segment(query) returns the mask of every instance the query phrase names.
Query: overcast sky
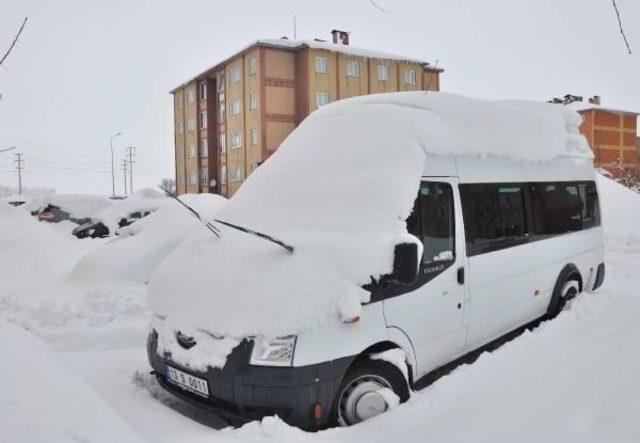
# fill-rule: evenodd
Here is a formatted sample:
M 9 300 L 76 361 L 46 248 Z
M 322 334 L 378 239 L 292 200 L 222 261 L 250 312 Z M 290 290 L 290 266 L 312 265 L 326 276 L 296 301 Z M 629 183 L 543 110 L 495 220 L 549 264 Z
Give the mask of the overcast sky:
M 461 1 L 415 0 L 375 0 L 387 13 L 376 8 L 367 0 L 300 0 L 242 1 L 184 0 L 180 1 L 0 0 L 0 54 L 7 48 L 25 15 L 30 18 L 22 37 L 0 72 L 0 148 L 16 145 L 26 158 L 25 186 L 51 186 L 60 192 L 111 193 L 109 138 L 120 130 L 123 134 L 116 142 L 116 188 L 122 192 L 121 160 L 126 146 L 138 147 L 134 187 L 153 186 L 163 177 L 173 177 L 172 102 L 168 90 L 258 38 L 292 36 L 292 16 L 297 14 L 298 38 L 328 38 L 331 28 L 350 30 L 352 45 L 423 58 L 444 67 L 441 90 L 486 98 L 518 98 L 544 100 L 567 93 L 603 96 L 603 104 L 640 111 L 640 1 L 617 0 L 634 55 L 627 54 L 610 0 L 471 0 Z M 0 154 L 0 185 L 15 185 L 12 154 Z

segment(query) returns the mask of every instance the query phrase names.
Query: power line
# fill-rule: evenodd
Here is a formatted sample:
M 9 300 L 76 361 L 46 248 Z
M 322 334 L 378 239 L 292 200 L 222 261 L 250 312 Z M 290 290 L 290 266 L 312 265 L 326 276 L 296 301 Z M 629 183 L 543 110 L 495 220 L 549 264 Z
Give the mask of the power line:
M 369 3 L 373 6 L 380 11 L 384 13 L 389 13 L 389 11 L 385 9 L 380 6 L 373 0 L 369 0 Z
M 26 16 L 19 30 L 7 51 L 6 51 L 4 55 L 0 61 L 0 66 L 1 66 L 12 50 L 17 42 L 21 34 L 22 33 L 27 21 L 27 17 Z
M 619 25 L 619 29 L 629 54 L 632 54 L 629 43 L 626 36 L 622 25 L 620 13 L 616 3 L 616 0 L 612 0 L 612 2 L 614 9 L 616 13 L 617 19 Z

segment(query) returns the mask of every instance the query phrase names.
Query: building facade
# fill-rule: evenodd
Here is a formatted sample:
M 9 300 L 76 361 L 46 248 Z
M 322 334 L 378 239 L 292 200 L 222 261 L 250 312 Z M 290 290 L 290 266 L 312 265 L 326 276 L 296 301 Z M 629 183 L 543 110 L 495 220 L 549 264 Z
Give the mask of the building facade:
M 348 45 L 348 33 L 333 31 L 333 43 L 323 41 L 263 40 L 258 41 L 171 91 L 174 99 L 176 186 L 179 194 L 207 192 L 217 193 L 229 197 L 234 194 L 245 179 L 276 150 L 289 133 L 310 113 L 324 104 L 348 97 L 375 93 L 412 90 L 439 90 L 441 69 L 419 60 L 352 47 Z

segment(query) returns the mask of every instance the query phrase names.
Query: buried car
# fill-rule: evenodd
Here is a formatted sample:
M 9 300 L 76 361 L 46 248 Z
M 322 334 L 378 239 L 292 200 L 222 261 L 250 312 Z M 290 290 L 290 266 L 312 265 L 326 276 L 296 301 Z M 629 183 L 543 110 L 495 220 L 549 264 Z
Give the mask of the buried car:
M 604 278 L 603 238 L 591 150 L 578 132 L 579 114 L 556 105 L 516 101 L 486 101 L 439 93 L 409 92 L 356 97 L 325 106 L 304 120 L 265 164 L 256 170 L 203 231 L 187 239 L 158 266 L 149 283 L 149 303 L 153 313 L 147 347 L 149 362 L 161 385 L 176 395 L 206 406 L 234 423 L 276 414 L 290 424 L 306 429 L 356 424 L 383 412 L 408 399 L 412 386 L 425 375 L 533 320 L 556 315 L 568 299 L 601 286 Z
M 73 235 L 80 239 L 85 238 L 101 238 L 106 237 L 112 234 L 110 228 L 101 221 L 99 220 L 92 220 L 79 226 L 72 231 Z M 136 221 L 150 214 L 156 210 L 154 209 L 147 209 L 145 210 L 140 210 L 129 213 L 118 222 L 118 227 L 121 228 L 130 225 Z M 112 233 L 118 235 L 118 228 Z

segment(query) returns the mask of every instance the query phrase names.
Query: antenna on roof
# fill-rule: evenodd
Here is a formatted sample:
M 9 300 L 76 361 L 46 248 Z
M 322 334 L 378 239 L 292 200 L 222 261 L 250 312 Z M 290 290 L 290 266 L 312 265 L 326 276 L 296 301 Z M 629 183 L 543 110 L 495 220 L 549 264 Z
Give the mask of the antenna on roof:
M 297 29 L 296 16 L 294 13 L 293 18 L 293 39 L 296 40 L 297 38 Z

